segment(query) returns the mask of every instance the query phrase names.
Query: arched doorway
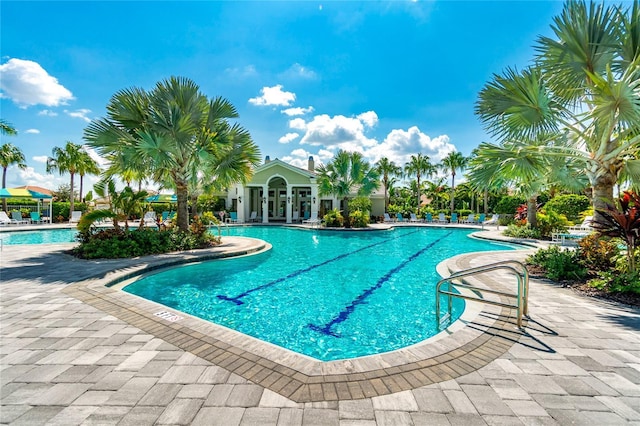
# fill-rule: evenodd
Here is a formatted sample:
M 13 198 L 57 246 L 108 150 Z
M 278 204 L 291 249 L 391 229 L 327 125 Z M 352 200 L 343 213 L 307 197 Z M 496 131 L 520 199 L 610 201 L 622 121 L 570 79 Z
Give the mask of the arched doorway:
M 277 176 L 272 178 L 268 183 L 267 210 L 269 221 L 286 221 L 287 209 L 287 182 L 281 177 Z

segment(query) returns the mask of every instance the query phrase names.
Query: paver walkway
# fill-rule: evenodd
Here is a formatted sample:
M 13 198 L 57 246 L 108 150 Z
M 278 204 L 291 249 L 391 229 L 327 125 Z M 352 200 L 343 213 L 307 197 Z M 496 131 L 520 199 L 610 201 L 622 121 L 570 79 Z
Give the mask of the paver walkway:
M 502 338 L 512 340 L 507 351 L 476 371 L 426 386 L 419 386 L 386 395 L 357 399 L 295 402 L 200 357 L 171 343 L 139 328 L 69 294 L 69 288 L 90 277 L 104 278 L 115 268 L 133 272 L 144 262 L 114 261 L 85 262 L 71 258 L 61 253 L 68 245 L 4 246 L 0 254 L 0 423 L 5 424 L 88 424 L 317 425 L 380 425 L 569 424 L 602 425 L 640 424 L 640 310 L 586 298 L 549 283 L 532 279 L 530 293 L 530 316 L 525 333 L 510 329 Z M 509 256 L 524 258 L 526 252 L 504 252 L 452 259 L 450 269 L 487 263 Z M 246 250 L 240 244 L 232 250 Z

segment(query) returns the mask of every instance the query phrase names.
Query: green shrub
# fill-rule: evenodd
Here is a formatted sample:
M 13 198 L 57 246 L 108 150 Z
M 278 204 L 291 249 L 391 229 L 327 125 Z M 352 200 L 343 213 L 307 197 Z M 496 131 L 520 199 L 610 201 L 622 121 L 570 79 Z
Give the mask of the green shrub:
M 505 196 L 496 204 L 495 208 L 495 212 L 501 215 L 506 214 L 511 215 L 515 215 L 517 207 L 521 205 L 526 203 L 526 199 L 522 197 L 514 196 Z
M 550 239 L 553 233 L 557 232 L 562 233 L 566 232 L 570 224 L 566 217 L 562 214 L 560 214 L 552 210 L 548 210 L 543 212 L 542 211 L 537 214 L 537 229 L 539 230 L 541 237 Z
M 344 218 L 340 212 L 337 208 L 327 212 L 323 218 L 326 227 L 342 227 L 344 224 Z
M 509 236 L 514 238 L 533 239 L 539 239 L 541 236 L 539 229 L 532 229 L 528 223 L 524 225 L 520 225 L 514 224 L 508 225 L 508 228 L 504 231 L 504 235 Z
M 609 270 L 615 266 L 615 257 L 620 255 L 620 251 L 616 243 L 609 238 L 603 237 L 596 233 L 591 233 L 577 242 L 580 249 L 581 261 L 588 269 L 595 271 L 605 271 Z
M 349 216 L 351 227 L 356 228 L 366 228 L 369 222 L 369 216 L 367 213 L 360 211 L 354 211 Z
M 204 225 L 216 225 L 220 223 L 220 220 L 213 214 L 215 213 L 208 211 L 204 211 L 200 217 L 201 220 Z
M 553 246 L 547 249 L 541 249 L 527 258 L 526 263 L 540 267 L 545 271 L 545 276 L 550 279 L 556 281 L 570 279 L 574 279 L 578 280 L 582 279 L 586 276 L 587 272 L 586 268 L 580 263 L 580 255 L 578 250 L 561 250 L 558 246 Z
M 574 223 L 581 222 L 581 213 L 589 209 L 591 203 L 590 202 L 589 198 L 584 195 L 568 194 L 563 195 L 559 195 L 551 199 L 545 204 L 544 209 L 548 212 L 552 210 L 556 213 L 565 215 L 568 220 Z
M 640 271 L 628 272 L 630 271 L 622 272 L 615 270 L 613 271 L 600 271 L 597 278 L 589 281 L 589 286 L 599 289 L 614 293 L 631 293 L 640 294 Z

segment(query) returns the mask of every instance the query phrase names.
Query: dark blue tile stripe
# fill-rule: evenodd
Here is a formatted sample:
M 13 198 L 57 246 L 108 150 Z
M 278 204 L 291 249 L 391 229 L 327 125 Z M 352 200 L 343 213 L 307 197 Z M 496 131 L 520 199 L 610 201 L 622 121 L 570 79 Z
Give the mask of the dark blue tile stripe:
M 419 230 L 416 230 L 392 237 L 381 241 L 338 256 L 306 268 L 295 271 L 286 276 L 248 290 L 234 297 L 230 297 L 225 295 L 217 295 L 217 298 L 223 300 L 232 302 L 238 305 L 242 305 L 244 303 L 241 299 L 254 292 L 259 291 L 277 284 L 330 263 L 343 259 L 351 255 L 388 242 L 397 239 L 419 232 Z
M 341 337 L 340 335 L 332 331 L 332 327 L 342 322 L 346 321 L 356 308 L 359 305 L 365 303 L 365 300 L 376 290 L 388 281 L 392 276 L 398 272 L 408 264 L 442 240 L 453 233 L 449 232 L 426 246 L 412 255 L 407 259 L 392 269 L 379 279 L 376 284 L 366 290 L 355 299 L 328 323 L 322 326 L 311 324 L 307 326 L 313 330 L 336 337 Z

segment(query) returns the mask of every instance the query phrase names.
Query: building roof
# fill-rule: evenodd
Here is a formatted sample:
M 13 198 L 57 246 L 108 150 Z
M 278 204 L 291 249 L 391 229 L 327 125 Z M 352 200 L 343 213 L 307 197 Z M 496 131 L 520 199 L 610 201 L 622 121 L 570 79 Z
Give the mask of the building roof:
M 15 188 L 21 189 L 25 189 L 37 192 L 48 195 L 53 195 L 53 191 L 42 187 L 31 185 L 28 185 L 24 186 L 19 186 Z

